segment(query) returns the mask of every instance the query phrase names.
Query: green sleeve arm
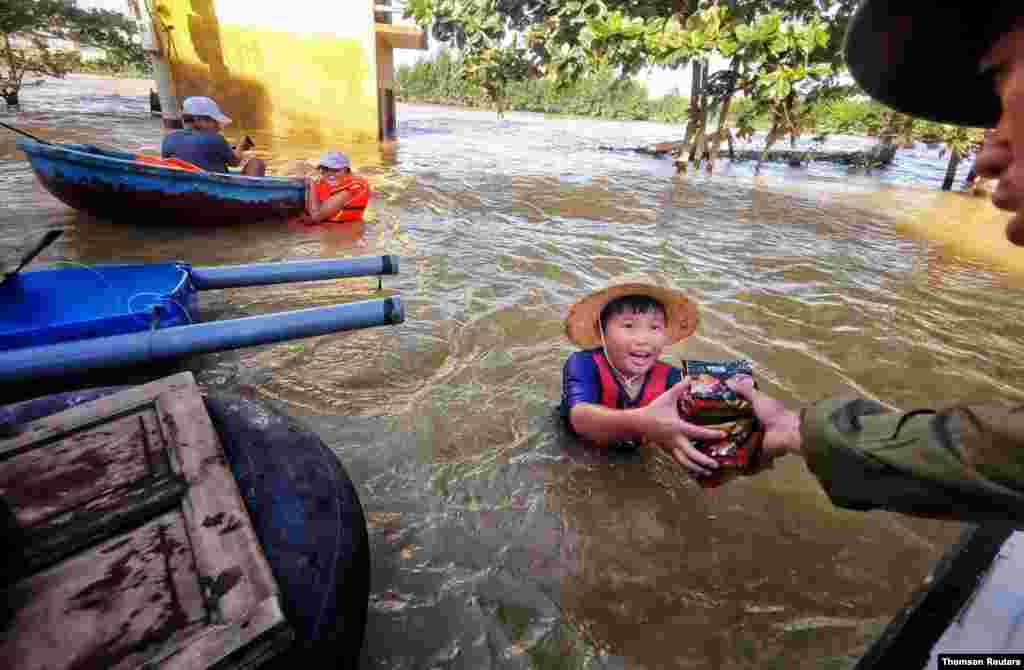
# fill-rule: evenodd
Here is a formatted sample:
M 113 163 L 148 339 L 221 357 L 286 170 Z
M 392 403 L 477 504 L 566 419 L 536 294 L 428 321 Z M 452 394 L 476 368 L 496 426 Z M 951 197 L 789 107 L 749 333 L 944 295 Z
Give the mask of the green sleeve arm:
M 801 415 L 802 449 L 809 467 L 836 506 L 857 510 L 884 509 L 924 517 L 977 522 L 998 520 L 1024 523 L 1024 405 L 957 405 L 939 411 L 923 410 L 891 414 L 872 401 L 830 399 L 805 408 Z

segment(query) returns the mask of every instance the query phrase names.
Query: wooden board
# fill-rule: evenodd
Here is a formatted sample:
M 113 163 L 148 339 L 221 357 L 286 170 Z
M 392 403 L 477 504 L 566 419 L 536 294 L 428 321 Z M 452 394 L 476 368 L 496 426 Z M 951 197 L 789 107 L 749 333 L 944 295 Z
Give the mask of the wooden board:
M 1024 561 L 1024 533 L 1015 530 L 1000 547 L 999 551 L 987 569 L 978 573 L 970 583 L 976 587 L 968 600 L 937 641 L 931 651 L 928 667 L 938 667 L 938 654 L 989 652 L 998 653 L 1021 653 L 1024 649 Z
M 909 604 L 896 615 L 879 638 L 858 661 L 854 670 L 887 670 L 891 668 L 904 668 L 911 670 L 937 667 L 928 660 L 937 649 L 948 650 L 948 645 L 937 645 L 938 641 L 961 627 L 963 610 L 969 608 L 984 577 L 1014 530 L 1013 525 L 1001 523 L 990 523 L 979 526 L 970 525 L 936 564 L 921 586 L 912 596 Z M 983 620 L 976 630 L 981 631 L 993 622 Z M 979 647 L 974 651 L 996 651 L 996 648 Z M 1024 613 L 1024 603 L 1018 603 L 1018 607 Z M 1003 624 L 1012 623 L 1008 617 Z
M 0 442 L 0 494 L 9 509 L 7 516 L 24 547 L 14 561 L 17 580 L 7 586 L 8 623 L 0 635 L 0 670 L 55 670 L 126 669 L 140 666 L 194 670 L 210 667 L 255 667 L 289 643 L 292 636 L 281 611 L 277 586 L 262 551 L 191 372 L 181 374 L 88 403 L 32 423 L 17 437 Z

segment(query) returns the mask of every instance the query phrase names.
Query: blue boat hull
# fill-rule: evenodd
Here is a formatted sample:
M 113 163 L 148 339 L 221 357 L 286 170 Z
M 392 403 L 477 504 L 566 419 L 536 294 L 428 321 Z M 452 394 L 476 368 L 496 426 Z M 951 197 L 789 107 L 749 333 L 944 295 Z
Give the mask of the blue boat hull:
M 304 206 L 305 186 L 303 180 L 293 178 L 253 177 L 203 172 L 191 172 L 136 162 L 131 154 L 105 150 L 89 145 L 63 144 L 45 144 L 20 137 L 16 143 L 26 155 L 38 179 L 51 194 L 69 206 L 95 216 L 144 225 L 152 223 L 190 225 L 233 223 L 246 223 L 275 218 L 287 218 L 301 213 Z
M 213 393 L 204 399 L 249 512 L 260 544 L 281 590 L 284 612 L 297 637 L 293 648 L 271 662 L 269 668 L 292 668 L 303 662 L 307 667 L 358 668 L 367 617 L 370 559 L 366 520 L 358 495 L 341 462 L 316 434 L 262 403 L 229 394 Z M 10 434 L 14 427 L 127 388 L 122 386 L 62 393 L 0 407 L 0 434 Z

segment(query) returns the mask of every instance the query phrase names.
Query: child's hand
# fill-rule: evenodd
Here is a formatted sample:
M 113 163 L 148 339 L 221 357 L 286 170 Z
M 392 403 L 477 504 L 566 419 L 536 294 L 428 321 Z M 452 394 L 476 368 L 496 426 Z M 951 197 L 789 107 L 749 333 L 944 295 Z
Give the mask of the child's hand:
M 674 386 L 645 408 L 649 424 L 644 433 L 648 438 L 671 453 L 675 459 L 692 473 L 700 475 L 709 475 L 719 466 L 716 460 L 693 447 L 690 440 L 719 440 L 727 436 L 722 431 L 701 427 L 683 420 L 680 414 L 679 405 L 682 396 L 688 389 L 688 383 L 681 383 Z

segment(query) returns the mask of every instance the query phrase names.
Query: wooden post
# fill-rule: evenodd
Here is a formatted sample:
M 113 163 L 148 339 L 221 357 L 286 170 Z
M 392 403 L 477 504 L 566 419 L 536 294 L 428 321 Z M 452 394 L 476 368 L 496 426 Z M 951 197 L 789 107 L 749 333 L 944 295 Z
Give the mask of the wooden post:
M 951 149 L 949 162 L 948 162 L 945 176 L 942 187 L 943 191 L 950 191 L 956 176 L 957 168 L 961 159 L 959 152 Z

